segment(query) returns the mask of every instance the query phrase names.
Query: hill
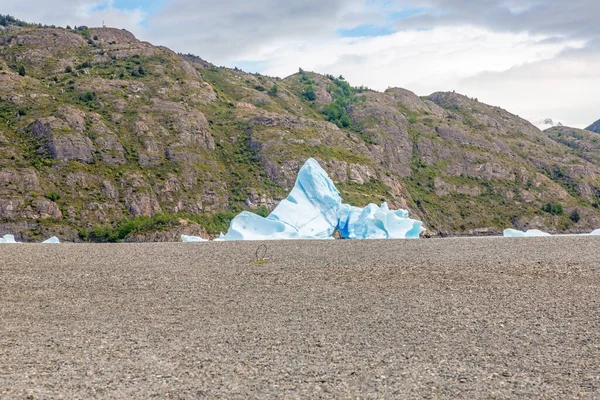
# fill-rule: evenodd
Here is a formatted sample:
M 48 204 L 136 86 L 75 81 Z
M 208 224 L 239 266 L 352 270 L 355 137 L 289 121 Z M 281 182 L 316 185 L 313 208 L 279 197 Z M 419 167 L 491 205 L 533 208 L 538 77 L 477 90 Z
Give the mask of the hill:
M 34 240 L 55 234 L 68 241 L 169 240 L 182 233 L 213 234 L 226 229 L 231 217 L 245 208 L 265 214 L 292 188 L 299 167 L 309 157 L 315 157 L 332 177 L 346 202 L 361 206 L 371 202 L 388 201 L 392 206 L 408 208 L 435 235 L 494 234 L 507 227 L 536 228 L 558 232 L 588 231 L 599 226 L 600 163 L 597 158 L 555 136 L 540 131 L 530 123 L 498 107 L 490 106 L 456 93 L 437 93 L 422 98 L 407 90 L 395 88 L 382 92 L 353 87 L 342 78 L 302 71 L 283 79 L 215 66 L 197 56 L 180 54 L 136 39 L 130 32 L 111 28 L 70 28 L 0 25 L 0 232 L 15 233 L 19 239 Z
M 600 120 L 597 121 L 585 129 L 588 131 L 591 131 L 596 133 L 600 133 Z

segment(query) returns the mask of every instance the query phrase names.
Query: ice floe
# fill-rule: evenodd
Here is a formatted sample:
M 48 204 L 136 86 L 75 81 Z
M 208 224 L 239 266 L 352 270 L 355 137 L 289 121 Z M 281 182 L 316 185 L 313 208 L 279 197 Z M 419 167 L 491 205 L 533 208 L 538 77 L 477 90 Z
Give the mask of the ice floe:
M 525 232 L 513 229 L 505 229 L 503 233 L 504 238 L 505 237 L 532 237 L 551 236 L 550 234 L 539 230 L 533 229 L 532 229 L 525 231 Z
M 14 235 L 7 234 L 0 238 L 0 244 L 6 244 L 8 243 L 12 244 L 17 243 L 14 238 Z
M 204 242 L 208 241 L 208 240 L 201 237 L 195 236 L 181 235 L 182 242 L 186 243 L 197 242 Z

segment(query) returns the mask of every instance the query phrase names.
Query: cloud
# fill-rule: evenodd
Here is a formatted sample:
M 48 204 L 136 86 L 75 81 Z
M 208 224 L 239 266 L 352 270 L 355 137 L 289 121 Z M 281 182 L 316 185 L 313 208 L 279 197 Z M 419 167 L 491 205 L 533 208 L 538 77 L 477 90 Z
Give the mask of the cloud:
M 365 38 L 338 38 L 327 41 L 316 41 L 308 44 L 302 41 L 293 43 L 285 41 L 255 54 L 256 58 L 267 62 L 268 66 L 264 72 L 270 75 L 285 75 L 297 71 L 298 67 L 325 73 L 342 74 L 354 84 L 362 84 L 381 91 L 390 86 L 406 87 L 420 94 L 429 94 L 434 91 L 456 89 L 460 81 L 485 71 L 505 71 L 515 66 L 552 58 L 567 48 L 583 47 L 583 41 L 552 43 L 544 42 L 543 37 L 526 34 L 497 33 L 480 28 L 468 27 L 443 27 L 425 31 L 406 31 L 384 36 Z
M 501 72 L 485 72 L 466 78 L 459 82 L 457 90 L 480 94 L 479 100 L 492 104 L 501 105 L 525 118 L 532 120 L 541 117 L 550 117 L 567 125 L 579 128 L 584 128 L 600 117 L 597 105 L 597 94 L 600 90 L 600 53 L 593 54 L 583 50 L 563 53 L 558 57 L 516 67 Z
M 30 22 L 61 26 L 72 25 L 102 26 L 103 21 L 109 26 L 127 29 L 138 35 L 144 35 L 142 24 L 146 16 L 145 11 L 141 8 L 118 8 L 119 3 L 115 3 L 110 0 L 61 0 L 49 2 L 45 0 L 27 0 L 10 2 L 2 6 L 1 12 L 13 15 L 20 19 Z
M 487 28 L 495 31 L 510 32 L 525 32 L 536 34 L 593 40 L 600 38 L 600 27 L 597 21 L 597 17 L 600 13 L 600 3 L 596 0 L 496 0 L 479 1 L 467 0 L 422 0 L 415 3 L 427 6 L 427 11 L 411 18 L 398 23 L 397 28 L 404 29 L 418 27 L 433 27 L 468 24 Z M 415 4 L 414 0 L 409 2 L 398 0 L 394 4 Z
M 381 15 L 365 9 L 362 0 L 305 0 L 301 1 L 259 0 L 252 1 L 226 0 L 215 2 L 188 0 L 172 0 L 164 10 L 151 18 L 149 24 L 152 28 L 150 35 L 151 39 L 183 52 L 196 52 L 204 58 L 212 60 L 218 64 L 227 64 L 233 60 L 249 57 L 258 50 L 282 39 L 292 40 L 297 39 L 308 40 L 327 37 L 335 37 L 338 29 L 375 21 Z

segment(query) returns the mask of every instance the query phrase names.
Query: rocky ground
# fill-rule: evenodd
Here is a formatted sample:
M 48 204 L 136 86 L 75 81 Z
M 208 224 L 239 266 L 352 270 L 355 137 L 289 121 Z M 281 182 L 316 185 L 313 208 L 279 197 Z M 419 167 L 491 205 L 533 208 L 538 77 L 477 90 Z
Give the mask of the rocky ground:
M 255 253 L 261 243 L 141 244 L 95 245 L 4 245 L 0 251 L 0 398 L 409 398 L 600 398 L 600 318 L 599 237 L 553 237 L 518 239 L 495 238 L 400 241 L 267 242 L 267 254 L 257 263 Z

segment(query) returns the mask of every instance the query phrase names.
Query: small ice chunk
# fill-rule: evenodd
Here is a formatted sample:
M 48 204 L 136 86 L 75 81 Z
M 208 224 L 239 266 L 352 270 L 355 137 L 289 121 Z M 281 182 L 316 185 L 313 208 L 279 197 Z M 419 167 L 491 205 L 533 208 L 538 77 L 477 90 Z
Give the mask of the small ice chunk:
M 598 229 L 593 231 L 588 235 L 599 236 L 600 236 L 600 229 Z
M 60 243 L 60 240 L 55 236 L 54 236 L 42 242 L 44 244 L 56 244 Z
M 551 236 L 550 234 L 539 230 L 533 229 L 525 231 L 525 232 L 513 229 L 505 229 L 503 233 L 504 237 L 532 237 Z
M 14 238 L 14 235 L 7 234 L 0 238 L 0 243 L 7 244 L 13 244 L 17 243 Z
M 181 235 L 182 242 L 186 243 L 197 242 L 207 242 L 208 240 L 201 237 L 195 236 Z

